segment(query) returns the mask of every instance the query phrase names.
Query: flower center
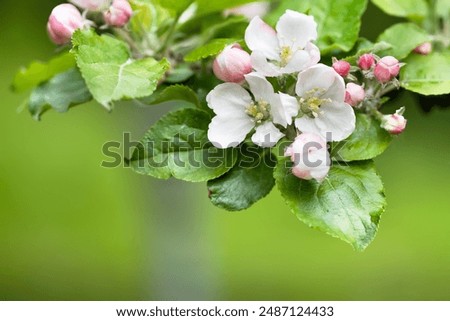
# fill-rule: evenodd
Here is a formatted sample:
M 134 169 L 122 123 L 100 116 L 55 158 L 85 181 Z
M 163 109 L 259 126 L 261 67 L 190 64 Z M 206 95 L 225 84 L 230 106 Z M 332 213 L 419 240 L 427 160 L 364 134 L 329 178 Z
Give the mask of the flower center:
M 246 108 L 246 113 L 258 124 L 262 123 L 262 122 L 267 120 L 270 119 L 270 104 L 265 101 L 261 100 L 255 103 L 256 102 L 254 102 Z
M 285 67 L 288 64 L 292 57 L 293 52 L 292 51 L 291 47 L 287 46 L 285 46 L 281 48 L 280 56 L 281 60 L 280 61 L 280 65 L 281 67 Z
M 320 114 L 324 114 L 320 107 L 325 103 L 333 102 L 328 98 L 320 98 L 325 93 L 325 89 L 315 88 L 305 93 L 303 97 L 299 99 L 300 109 L 299 117 L 300 116 L 306 115 L 312 118 L 317 118 Z

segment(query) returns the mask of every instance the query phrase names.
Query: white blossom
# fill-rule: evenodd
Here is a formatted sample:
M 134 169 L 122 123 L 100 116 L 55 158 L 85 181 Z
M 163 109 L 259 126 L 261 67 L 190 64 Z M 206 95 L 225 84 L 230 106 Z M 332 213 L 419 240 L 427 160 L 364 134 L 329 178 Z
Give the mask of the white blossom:
M 242 143 L 250 132 L 255 128 L 255 132 L 252 136 L 252 141 L 257 145 L 263 147 L 272 147 L 285 135 L 275 125 L 283 127 L 292 124 L 292 119 L 298 114 L 298 104 L 295 98 L 288 95 L 275 93 L 271 84 L 262 76 L 256 73 L 252 73 L 244 76 L 250 88 L 252 95 L 240 85 L 233 83 L 226 83 L 219 85 L 207 95 L 207 102 L 209 106 L 216 114 L 209 126 L 208 137 L 215 147 L 222 148 L 235 147 Z
M 299 97 L 299 102 L 300 108 L 299 115 L 295 122 L 296 128 L 302 132 L 306 132 L 318 134 L 330 141 L 340 141 L 345 139 L 352 134 L 355 129 L 355 125 L 356 117 L 353 109 L 349 104 L 345 103 L 346 88 L 343 78 L 337 74 L 333 68 L 326 66 L 322 64 L 318 64 L 300 73 L 296 87 L 296 93 Z
M 258 17 L 252 19 L 245 33 L 245 40 L 248 46 L 252 51 L 251 57 L 254 69 L 259 73 L 265 76 L 272 77 L 299 72 L 307 68 L 316 64 L 320 61 L 320 51 L 311 41 L 317 40 L 317 25 L 313 17 L 297 12 L 288 9 L 285 14 L 279 19 L 275 30 Z

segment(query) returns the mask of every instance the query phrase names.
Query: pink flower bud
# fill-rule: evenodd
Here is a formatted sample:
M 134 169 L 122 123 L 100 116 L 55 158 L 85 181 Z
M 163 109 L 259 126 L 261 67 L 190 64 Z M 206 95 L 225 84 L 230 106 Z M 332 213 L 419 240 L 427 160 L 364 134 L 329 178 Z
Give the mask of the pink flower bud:
M 365 91 L 363 87 L 359 85 L 352 83 L 348 83 L 346 87 L 346 89 L 345 102 L 350 105 L 354 107 L 355 107 L 361 103 L 365 98 Z
M 400 70 L 400 66 L 399 61 L 395 58 L 391 56 L 388 56 L 384 57 L 379 61 L 375 67 L 374 74 L 377 79 L 380 83 L 386 83 L 390 81 L 394 78 L 398 76 Z
M 382 121 L 381 127 L 383 128 L 391 134 L 396 135 L 401 134 L 405 129 L 407 124 L 407 120 L 404 118 L 403 113 L 405 109 L 406 108 L 400 108 L 395 114 L 387 115 L 383 116 Z
M 242 15 L 248 19 L 249 20 L 250 20 L 257 16 L 262 17 L 266 15 L 269 11 L 270 7 L 270 3 L 266 1 L 262 1 L 260 2 L 255 2 L 229 9 L 224 12 L 225 16 L 234 15 Z
M 432 44 L 429 42 L 425 42 L 427 43 L 424 43 L 414 49 L 414 52 L 418 54 L 425 55 L 429 55 L 432 51 Z
M 85 20 L 80 13 L 78 9 L 74 6 L 70 4 L 61 4 L 54 8 L 52 11 L 47 24 L 47 30 L 49 35 L 51 39 L 55 44 L 62 45 L 70 42 L 72 35 L 74 31 L 80 28 L 85 24 Z
M 375 60 L 373 55 L 371 54 L 365 54 L 361 56 L 358 61 L 358 66 L 363 70 L 370 70 L 375 63 Z
M 110 6 L 111 2 L 111 0 L 70 0 L 70 2 L 74 4 L 80 8 L 83 9 L 94 11 L 100 11 L 105 10 Z
M 127 0 L 114 0 L 108 11 L 104 13 L 104 19 L 107 24 L 111 26 L 118 27 L 122 27 L 127 24 L 131 17 L 133 12 L 131 6 Z
M 245 51 L 237 44 L 226 47 L 216 58 L 213 64 L 213 70 L 216 77 L 225 82 L 242 83 L 245 79 L 245 75 L 252 71 L 252 67 L 250 55 Z
M 292 171 L 293 175 L 294 175 L 301 179 L 309 180 L 314 179 L 320 182 L 324 180 L 330 169 L 331 162 L 326 141 L 320 136 L 310 133 L 303 133 L 297 137 L 291 146 L 286 149 L 285 156 L 289 156 L 294 164 Z
M 351 65 L 347 62 L 343 60 L 338 60 L 334 59 L 334 62 L 332 66 L 337 73 L 341 76 L 343 77 L 347 77 L 349 75 L 351 67 Z

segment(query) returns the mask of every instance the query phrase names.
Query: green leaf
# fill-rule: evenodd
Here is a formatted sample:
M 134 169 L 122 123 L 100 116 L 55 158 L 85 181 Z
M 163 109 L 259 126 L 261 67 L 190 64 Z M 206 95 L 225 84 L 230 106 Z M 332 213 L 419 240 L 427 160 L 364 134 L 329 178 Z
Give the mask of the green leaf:
M 382 154 L 389 146 L 392 140 L 392 136 L 385 130 L 381 128 L 381 122 L 370 116 L 371 115 L 356 113 L 356 128 L 352 135 L 344 141 L 333 144 L 332 153 L 333 158 L 340 161 L 353 161 L 370 160 Z
M 381 53 L 384 55 L 388 55 L 393 56 L 400 60 L 405 58 L 418 46 L 433 39 L 425 30 L 412 23 L 400 23 L 390 27 L 386 30 L 379 36 L 378 41 L 383 41 L 389 44 L 391 44 L 391 48 L 386 50 Z
M 197 61 L 213 56 L 217 55 L 221 52 L 228 46 L 233 44 L 239 42 L 239 40 L 233 39 L 215 39 L 207 44 L 192 51 L 185 57 L 185 61 L 189 62 L 193 62 Z
M 262 157 L 260 156 L 261 151 L 246 147 L 242 152 L 238 161 L 234 167 L 226 174 L 214 180 L 208 181 L 208 189 L 211 201 L 217 207 L 230 211 L 238 211 L 246 209 L 270 193 L 275 183 L 273 176 L 273 170 L 275 166 L 275 161 L 271 159 L 271 154 L 269 153 Z
M 436 1 L 435 10 L 437 15 L 445 19 L 450 17 L 450 1 L 448 0 L 438 0 Z
M 73 51 L 76 55 L 77 64 L 90 91 L 95 99 L 105 107 L 110 110 L 113 102 L 125 99 L 130 99 L 139 98 L 151 95 L 157 87 L 159 80 L 162 79 L 169 66 L 168 60 L 164 59 L 159 62 L 152 58 L 146 58 L 138 60 L 131 59 L 128 46 L 123 42 L 106 35 L 99 36 L 92 30 L 80 30 L 75 32 L 73 38 Z
M 290 208 L 297 216 L 302 221 L 310 227 L 315 228 L 349 243 L 357 250 L 362 251 L 372 242 L 376 234 L 380 218 L 385 209 L 386 203 L 383 186 L 380 178 L 376 172 L 373 161 L 353 163 L 347 166 L 333 165 L 326 180 L 321 183 L 299 179 L 292 174 L 287 162 L 280 161 L 275 171 L 275 177 L 279 190 Z
M 40 119 L 41 115 L 51 108 L 58 112 L 63 113 L 68 111 L 69 107 L 90 101 L 92 97 L 86 86 L 85 82 L 77 68 L 72 68 L 70 70 L 55 76 L 47 82 L 34 89 L 29 100 L 29 108 L 30 112 L 36 120 Z
M 174 11 L 179 14 L 181 13 L 189 7 L 194 1 L 195 0 L 153 0 L 153 2 L 154 2 L 161 6 Z
M 435 52 L 427 56 L 417 55 L 411 55 L 406 61 L 406 66 L 402 67 L 400 79 L 402 88 L 424 95 L 441 95 L 450 93 L 450 52 Z
M 373 3 L 383 11 L 389 15 L 400 17 L 405 17 L 416 20 L 423 20 L 428 14 L 428 6 L 426 0 L 372 0 Z
M 367 4 L 367 0 L 342 0 L 338 1 L 322 0 L 284 0 L 274 14 L 269 16 L 269 21 L 275 24 L 279 17 L 284 13 L 286 9 L 290 9 L 306 13 L 313 16 L 318 24 L 318 31 L 319 37 L 317 44 L 323 54 L 327 54 L 334 50 L 341 50 L 347 52 L 351 50 L 358 38 L 361 22 L 361 18 L 366 9 Z
M 37 61 L 33 62 L 26 68 L 22 68 L 16 75 L 13 82 L 12 86 L 13 90 L 18 91 L 22 91 L 27 90 L 33 88 L 46 81 L 50 79 L 54 76 L 58 74 L 68 70 L 76 65 L 75 60 L 72 54 L 68 52 L 65 52 L 52 59 L 48 62 L 43 62 Z
M 200 105 L 199 99 L 193 90 L 186 86 L 180 85 L 175 85 L 165 88 L 159 92 L 155 92 L 152 96 L 142 99 L 142 102 L 149 105 L 155 105 L 171 101 L 184 101 L 188 102 L 197 107 L 201 106 Z
M 165 82 L 168 83 L 181 83 L 186 81 L 191 78 L 195 74 L 190 65 L 188 64 L 183 64 L 183 63 L 178 65 L 175 69 L 171 70 L 167 75 Z
M 174 23 L 174 16 L 169 11 L 174 9 L 174 7 L 167 9 L 163 7 L 154 1 L 148 0 L 131 0 L 130 3 L 133 10 L 133 14 L 128 26 L 132 34 L 141 38 L 144 38 L 144 42 L 155 50 L 160 45 L 157 34 L 158 30 L 163 27 Z M 177 3 L 182 4 L 182 1 L 177 1 Z
M 201 182 L 211 180 L 223 175 L 231 169 L 236 162 L 237 154 L 233 149 L 216 149 L 208 140 L 207 136 L 208 126 L 211 119 L 208 113 L 201 110 L 188 108 L 169 113 L 152 126 L 134 152 L 132 157 L 128 162 L 132 169 L 138 173 L 162 179 L 167 179 L 171 177 L 190 182 Z

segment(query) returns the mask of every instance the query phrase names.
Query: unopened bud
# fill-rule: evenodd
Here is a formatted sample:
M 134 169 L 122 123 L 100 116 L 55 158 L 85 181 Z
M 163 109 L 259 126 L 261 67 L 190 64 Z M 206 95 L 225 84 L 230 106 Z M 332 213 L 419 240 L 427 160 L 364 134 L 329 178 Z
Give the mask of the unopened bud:
M 285 156 L 289 156 L 294 164 L 292 171 L 293 175 L 301 179 L 309 180 L 314 179 L 320 182 L 324 180 L 330 169 L 331 162 L 325 139 L 315 134 L 309 133 L 303 133 L 297 137 L 291 146 L 286 149 Z
M 334 57 L 333 59 L 333 64 L 332 66 L 337 73 L 341 76 L 343 77 L 347 77 L 348 76 L 350 72 L 351 66 L 347 61 L 341 60 L 336 60 Z
M 363 87 L 359 85 L 352 83 L 348 83 L 346 87 L 345 102 L 351 106 L 355 107 L 361 103 L 365 98 L 365 91 Z
M 252 71 L 252 67 L 250 55 L 245 51 L 237 44 L 226 47 L 216 58 L 213 64 L 213 70 L 216 77 L 225 82 L 242 83 L 245 79 L 245 75 Z
M 111 2 L 111 0 L 71 0 L 69 1 L 82 9 L 93 11 L 101 11 L 105 10 L 110 6 Z
M 371 54 L 365 54 L 361 56 L 358 61 L 358 66 L 363 70 L 370 70 L 375 63 L 375 60 L 373 55 Z
M 55 44 L 62 45 L 70 42 L 72 36 L 75 30 L 81 28 L 85 24 L 85 20 L 80 13 L 78 9 L 74 6 L 70 4 L 61 4 L 54 8 L 52 11 L 47 24 L 47 30 L 49 35 L 51 39 Z
M 383 128 L 391 134 L 396 135 L 401 134 L 405 129 L 407 124 L 407 120 L 404 118 L 403 113 L 405 109 L 406 108 L 400 108 L 395 114 L 387 115 L 383 116 L 382 121 L 381 127 Z
M 108 11 L 104 13 L 104 19 L 107 24 L 114 27 L 122 27 L 127 24 L 131 17 L 133 12 L 131 6 L 127 0 L 114 0 Z
M 380 59 L 380 60 L 375 67 L 374 74 L 377 79 L 380 83 L 386 83 L 398 76 L 401 67 L 399 61 L 395 58 L 391 56 L 387 56 Z
M 429 42 L 425 42 L 427 43 L 424 43 L 414 49 L 414 52 L 418 54 L 425 55 L 429 55 L 432 51 L 432 44 Z

